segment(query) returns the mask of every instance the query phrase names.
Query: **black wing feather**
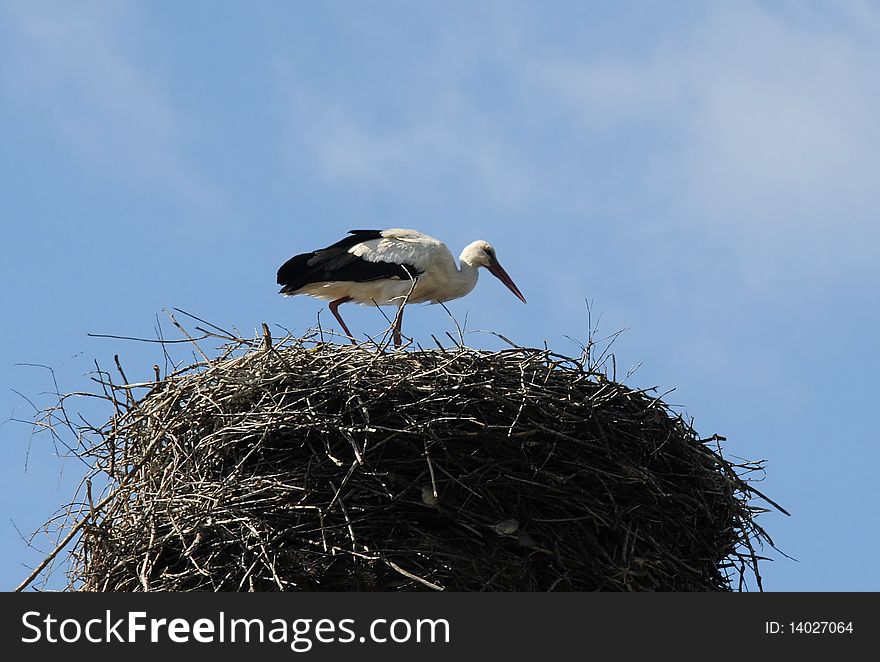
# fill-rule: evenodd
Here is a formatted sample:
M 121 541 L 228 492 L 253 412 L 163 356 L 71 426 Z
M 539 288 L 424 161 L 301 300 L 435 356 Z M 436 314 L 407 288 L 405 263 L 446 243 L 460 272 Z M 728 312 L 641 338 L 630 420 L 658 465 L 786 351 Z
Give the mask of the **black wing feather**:
M 277 283 L 283 286 L 279 293 L 290 294 L 311 283 L 334 281 L 345 281 L 366 282 L 386 278 L 408 279 L 422 273 L 413 266 L 384 262 L 372 262 L 358 257 L 348 252 L 350 248 L 362 242 L 383 237 L 380 230 L 351 230 L 349 236 L 323 249 L 295 256 L 282 265 L 277 274 Z

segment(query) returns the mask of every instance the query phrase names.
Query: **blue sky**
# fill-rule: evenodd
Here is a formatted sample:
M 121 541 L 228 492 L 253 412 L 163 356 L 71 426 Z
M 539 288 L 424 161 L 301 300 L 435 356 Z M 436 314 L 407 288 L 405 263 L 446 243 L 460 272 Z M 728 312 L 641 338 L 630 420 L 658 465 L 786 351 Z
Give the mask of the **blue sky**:
M 250 336 L 263 320 L 301 333 L 314 325 L 321 302 L 278 297 L 274 270 L 291 255 L 330 243 L 352 228 L 413 227 L 445 240 L 456 254 L 474 238 L 488 239 L 530 302 L 524 307 L 491 277 L 449 308 L 472 329 L 491 329 L 522 343 L 574 354 L 587 332 L 586 299 L 607 333 L 628 328 L 614 346 L 620 371 L 640 363 L 629 384 L 676 390 L 666 399 L 683 407 L 703 435 L 727 435 L 727 454 L 769 461 L 762 489 L 792 511 L 793 518 L 767 513 L 762 522 L 786 554 L 762 569 L 769 590 L 879 590 L 876 466 L 880 458 L 873 412 L 878 359 L 880 252 L 880 8 L 869 2 L 466 2 L 191 2 L 183 3 L 93 2 L 0 2 L 0 190 L 4 240 L 0 245 L 3 311 L 0 472 L 0 587 L 14 587 L 40 557 L 17 536 L 34 530 L 65 500 L 82 472 L 73 460 L 59 461 L 49 441 L 13 420 L 33 417 L 27 398 L 46 405 L 53 386 L 49 372 L 17 363 L 51 365 L 63 391 L 91 389 L 87 372 L 119 353 L 130 379 L 146 378 L 160 355 L 155 346 L 87 337 L 88 332 L 152 337 L 157 313 L 175 306 Z M 454 328 L 437 306 L 410 310 L 404 330 L 421 342 Z M 375 310 L 346 308 L 350 328 L 374 334 L 386 325 Z M 494 348 L 491 336 L 472 334 L 470 344 Z

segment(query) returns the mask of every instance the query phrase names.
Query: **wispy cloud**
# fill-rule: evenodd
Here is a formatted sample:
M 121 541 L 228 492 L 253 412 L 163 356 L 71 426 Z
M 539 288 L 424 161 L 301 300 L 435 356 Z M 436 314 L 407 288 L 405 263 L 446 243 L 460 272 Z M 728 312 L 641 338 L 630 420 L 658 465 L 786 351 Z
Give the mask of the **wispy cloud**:
M 401 126 L 376 130 L 331 99 L 294 92 L 290 104 L 289 124 L 286 128 L 286 161 L 294 168 L 301 167 L 303 153 L 310 156 L 308 163 L 317 166 L 319 175 L 334 183 L 383 191 L 395 191 L 404 196 L 419 193 L 430 187 L 438 193 L 453 179 L 459 183 L 476 182 L 488 196 L 502 204 L 514 204 L 527 193 L 531 179 L 522 164 L 517 164 L 507 144 L 488 127 L 480 125 L 480 119 L 462 109 L 454 116 L 438 116 L 435 111 L 418 112 Z
M 313 53 L 307 56 L 289 50 L 280 59 L 277 78 L 283 120 L 281 150 L 290 172 L 304 172 L 339 189 L 394 195 L 398 200 L 435 198 L 477 191 L 484 202 L 506 210 L 531 196 L 537 177 L 506 122 L 510 115 L 497 107 L 499 90 L 494 85 L 490 94 L 480 93 L 480 69 L 489 61 L 483 35 L 477 28 L 446 15 L 432 22 L 428 11 L 413 10 L 431 28 L 430 45 L 412 44 L 412 35 L 388 35 L 388 25 L 373 25 L 372 40 L 387 41 L 376 54 L 374 42 L 345 44 L 346 57 L 359 60 L 359 49 L 366 49 L 371 57 L 351 68 L 345 81 L 336 80 L 340 73 Z M 337 38 L 357 40 L 344 30 L 352 29 L 340 15 Z M 385 62 L 391 52 L 394 61 Z
M 793 14 L 782 17 L 755 5 L 739 3 L 718 9 L 673 38 L 659 43 L 649 57 L 634 58 L 618 53 L 589 61 L 537 58 L 529 65 L 534 85 L 566 105 L 583 130 L 596 132 L 647 127 L 666 138 L 657 161 L 646 161 L 645 180 L 653 179 L 667 186 L 675 204 L 701 221 L 733 225 L 744 230 L 766 230 L 769 225 L 804 231 L 855 226 L 876 228 L 875 218 L 880 210 L 880 125 L 876 120 L 876 108 L 880 107 L 880 83 L 873 73 L 880 58 L 880 13 L 866 5 L 857 5 L 858 15 L 837 12 L 836 22 L 791 5 L 786 9 Z
M 139 23 L 132 6 L 115 3 L 52 3 L 12 2 L 0 11 L 6 22 L 2 55 L 0 92 L 8 105 L 38 117 L 86 166 L 144 192 L 161 193 L 196 212 L 210 213 L 220 207 L 220 193 L 202 174 L 188 155 L 184 125 L 162 85 L 135 55 Z

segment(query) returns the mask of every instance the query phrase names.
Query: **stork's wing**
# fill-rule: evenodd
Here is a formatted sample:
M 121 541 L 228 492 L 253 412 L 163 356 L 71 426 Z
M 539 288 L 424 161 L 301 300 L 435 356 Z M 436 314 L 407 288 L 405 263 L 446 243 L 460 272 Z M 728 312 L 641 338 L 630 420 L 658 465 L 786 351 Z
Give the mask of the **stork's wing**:
M 447 255 L 452 262 L 451 254 L 443 243 L 429 236 L 410 230 L 389 229 L 382 231 L 381 238 L 361 242 L 351 247 L 348 252 L 368 262 L 386 262 L 406 266 L 410 273 L 418 275 L 438 266 L 438 260 Z
M 307 284 L 324 282 L 343 281 L 366 282 L 386 278 L 408 279 L 422 272 L 410 263 L 396 261 L 396 252 L 380 250 L 379 247 L 389 241 L 396 243 L 396 239 L 384 239 L 382 230 L 352 230 L 349 236 L 332 245 L 320 250 L 295 256 L 282 265 L 277 274 L 277 281 L 282 287 L 281 294 L 292 294 Z

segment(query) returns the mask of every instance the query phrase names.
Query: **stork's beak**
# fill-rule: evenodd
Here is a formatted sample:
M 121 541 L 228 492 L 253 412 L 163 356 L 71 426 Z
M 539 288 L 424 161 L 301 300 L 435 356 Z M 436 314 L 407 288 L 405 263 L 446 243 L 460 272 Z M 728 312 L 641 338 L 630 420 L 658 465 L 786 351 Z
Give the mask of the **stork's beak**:
M 495 276 L 519 299 L 526 304 L 526 300 L 514 282 L 501 265 L 495 260 L 491 265 L 486 268 Z

